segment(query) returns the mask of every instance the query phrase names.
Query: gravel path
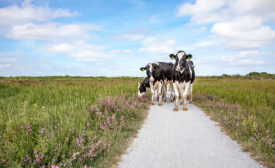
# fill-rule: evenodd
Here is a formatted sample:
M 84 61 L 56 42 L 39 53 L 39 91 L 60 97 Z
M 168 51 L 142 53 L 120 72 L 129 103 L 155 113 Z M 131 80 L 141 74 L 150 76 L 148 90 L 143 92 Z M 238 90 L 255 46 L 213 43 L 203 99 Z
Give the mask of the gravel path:
M 174 104 L 170 103 L 163 103 L 162 107 L 156 105 L 150 107 L 150 111 L 148 117 L 143 126 L 140 130 L 137 137 L 128 149 L 126 154 L 122 156 L 122 160 L 117 166 L 121 168 L 248 168 L 263 167 L 250 157 L 248 153 L 242 151 L 241 147 L 229 137 L 223 133 L 214 121 L 210 120 L 208 116 L 196 106 L 191 104 L 186 105 L 190 111 L 183 111 L 182 109 L 177 112 L 172 111 Z

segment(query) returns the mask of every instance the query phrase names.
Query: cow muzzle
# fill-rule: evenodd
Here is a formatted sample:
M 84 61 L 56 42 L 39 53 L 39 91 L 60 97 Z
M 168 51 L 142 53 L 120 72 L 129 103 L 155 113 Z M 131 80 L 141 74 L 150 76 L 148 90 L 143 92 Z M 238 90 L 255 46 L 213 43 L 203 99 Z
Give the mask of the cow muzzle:
M 145 94 L 145 92 L 143 93 L 138 93 L 138 98 L 142 98 Z
M 152 77 L 150 77 L 149 81 L 152 82 L 154 82 L 154 78 Z
M 186 68 L 181 69 L 179 65 L 178 67 L 177 65 L 176 70 L 177 71 L 181 73 L 183 73 L 185 69 Z

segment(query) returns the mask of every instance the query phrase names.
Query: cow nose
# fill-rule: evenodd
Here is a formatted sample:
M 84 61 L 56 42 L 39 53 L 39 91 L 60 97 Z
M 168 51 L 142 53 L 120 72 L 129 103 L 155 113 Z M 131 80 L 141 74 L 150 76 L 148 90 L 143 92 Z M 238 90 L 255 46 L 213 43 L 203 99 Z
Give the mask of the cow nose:
M 176 68 L 177 71 L 180 71 L 180 67 L 178 65 Z
M 154 78 L 150 78 L 150 82 L 154 82 Z
M 142 95 L 138 95 L 138 98 L 142 98 L 144 96 Z

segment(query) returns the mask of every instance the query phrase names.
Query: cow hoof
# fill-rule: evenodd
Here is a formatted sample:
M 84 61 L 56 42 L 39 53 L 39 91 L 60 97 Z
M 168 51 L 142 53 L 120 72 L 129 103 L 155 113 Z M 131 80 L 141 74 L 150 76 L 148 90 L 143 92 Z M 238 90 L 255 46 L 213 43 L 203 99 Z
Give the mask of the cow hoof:
M 165 98 L 163 101 L 164 102 L 166 102 Z
M 180 103 L 180 105 L 183 105 L 183 103 Z
M 162 104 L 160 103 L 157 105 L 162 106 Z
M 172 110 L 176 112 L 178 111 L 178 108 L 176 107 Z
M 188 103 L 192 104 L 194 102 L 191 101 Z
M 171 102 L 173 102 L 172 98 L 170 101 Z
M 188 110 L 185 106 L 183 109 L 184 111 L 188 111 Z
M 151 105 L 154 105 L 154 102 L 151 102 Z

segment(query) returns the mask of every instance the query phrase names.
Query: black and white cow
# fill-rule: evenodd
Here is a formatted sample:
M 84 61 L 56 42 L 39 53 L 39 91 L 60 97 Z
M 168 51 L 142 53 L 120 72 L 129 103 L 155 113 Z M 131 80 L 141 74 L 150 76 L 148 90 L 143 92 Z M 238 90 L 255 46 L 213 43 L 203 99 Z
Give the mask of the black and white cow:
M 147 76 L 141 83 L 138 83 L 138 97 L 143 97 L 145 94 L 148 88 L 150 88 L 149 79 Z
M 149 80 L 150 88 L 152 95 L 151 103 L 153 106 L 154 102 L 155 92 L 157 89 L 157 93 L 159 98 L 159 104 L 161 107 L 162 103 L 162 94 L 164 94 L 164 101 L 166 101 L 166 96 L 167 86 L 170 82 L 170 86 L 172 86 L 172 72 L 173 64 L 171 63 L 161 62 L 157 62 L 155 63 L 150 63 L 145 67 L 141 67 L 140 69 L 141 71 L 145 71 L 146 69 L 147 76 Z M 170 94 L 170 100 L 172 100 L 172 94 Z
M 175 60 L 175 62 L 173 66 L 173 70 L 172 74 L 173 78 L 173 86 L 175 94 L 175 106 L 174 111 L 178 111 L 178 102 L 179 96 L 180 94 L 183 99 L 183 103 L 184 107 L 183 110 L 188 110 L 186 106 L 186 105 L 188 94 L 191 96 L 190 98 L 192 102 L 192 85 L 195 79 L 195 75 L 193 63 L 192 61 L 188 61 L 192 58 L 192 55 L 191 54 L 185 55 L 187 54 L 183 51 L 178 51 L 176 55 L 172 54 L 169 55 L 170 58 L 174 60 Z

